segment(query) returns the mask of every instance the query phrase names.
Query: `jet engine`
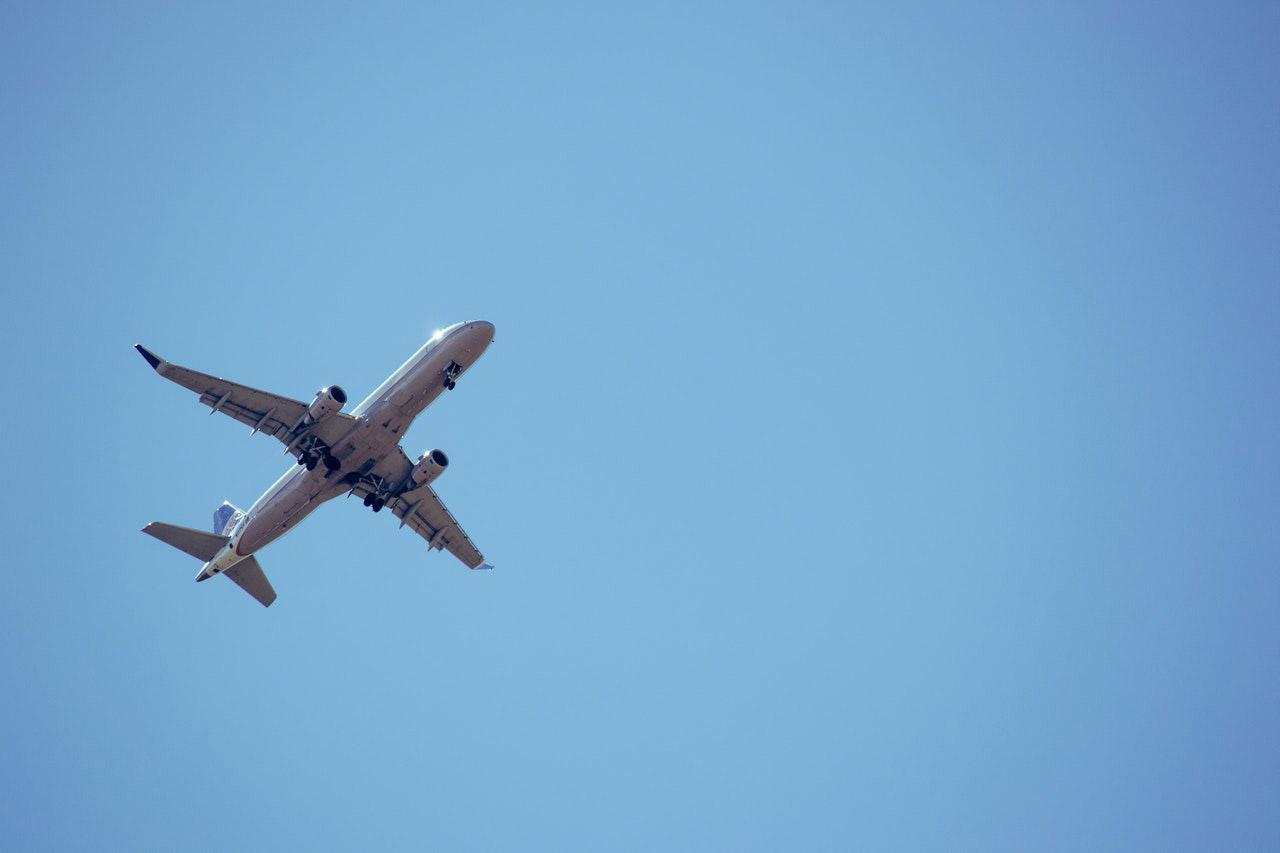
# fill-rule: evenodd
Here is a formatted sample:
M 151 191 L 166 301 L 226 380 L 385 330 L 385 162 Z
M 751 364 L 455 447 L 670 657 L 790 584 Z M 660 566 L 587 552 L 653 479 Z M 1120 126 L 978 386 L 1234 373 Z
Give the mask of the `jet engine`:
M 321 389 L 317 392 L 315 398 L 309 406 L 307 413 L 307 423 L 313 423 L 318 422 L 328 415 L 341 409 L 347 400 L 347 396 L 344 390 L 338 385 L 332 385 Z
M 448 466 L 449 460 L 446 454 L 438 449 L 434 449 L 423 454 L 413 468 L 411 476 L 415 484 L 420 485 L 430 483 L 440 476 Z

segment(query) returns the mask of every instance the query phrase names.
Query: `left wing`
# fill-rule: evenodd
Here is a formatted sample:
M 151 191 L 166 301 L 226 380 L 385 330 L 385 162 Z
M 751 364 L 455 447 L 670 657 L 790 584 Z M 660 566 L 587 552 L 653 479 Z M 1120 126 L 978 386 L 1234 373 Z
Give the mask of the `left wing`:
M 333 449 L 356 422 L 355 417 L 335 411 L 305 429 L 300 429 L 308 405 L 300 401 L 256 389 L 167 362 L 140 345 L 134 346 L 158 374 L 198 394 L 200 403 L 212 408 L 210 415 L 218 411 L 252 427 L 253 431 L 275 436 L 296 456 L 302 452 L 303 439 L 309 436 Z
M 429 484 L 421 484 L 389 500 L 386 505 L 400 521 L 400 527 L 408 526 L 428 543 L 430 548 L 447 550 L 470 569 L 492 569 L 476 546 Z M 389 483 L 402 483 L 408 481 L 413 465 L 402 448 L 398 448 L 374 469 L 385 476 Z M 373 487 L 362 481 L 354 487 L 353 492 L 363 497 L 373 492 Z

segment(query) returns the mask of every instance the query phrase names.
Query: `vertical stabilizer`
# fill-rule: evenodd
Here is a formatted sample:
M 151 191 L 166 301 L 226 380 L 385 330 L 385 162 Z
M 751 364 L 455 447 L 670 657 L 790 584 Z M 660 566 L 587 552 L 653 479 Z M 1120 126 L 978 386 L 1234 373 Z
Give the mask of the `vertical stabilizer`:
M 213 521 L 213 533 L 221 535 L 230 535 L 231 530 L 245 513 L 241 510 L 225 500 L 214 512 Z

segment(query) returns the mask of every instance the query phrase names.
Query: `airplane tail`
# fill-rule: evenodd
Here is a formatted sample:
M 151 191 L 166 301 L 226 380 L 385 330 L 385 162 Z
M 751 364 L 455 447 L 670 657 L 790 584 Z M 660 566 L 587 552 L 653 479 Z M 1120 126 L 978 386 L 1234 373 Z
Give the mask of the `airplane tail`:
M 153 522 L 143 528 L 143 532 L 190 555 L 207 563 L 225 546 L 231 537 L 189 528 L 157 522 Z M 265 607 L 274 602 L 276 594 L 256 558 L 251 556 L 237 562 L 223 573 Z M 232 519 L 237 510 L 228 504 L 223 505 L 232 509 L 227 519 Z M 215 513 L 215 526 L 218 522 L 218 514 Z M 222 513 L 223 507 L 219 507 L 218 513 Z
M 242 510 L 225 500 L 215 511 L 213 518 L 213 533 L 221 535 L 228 535 L 230 531 L 244 514 Z

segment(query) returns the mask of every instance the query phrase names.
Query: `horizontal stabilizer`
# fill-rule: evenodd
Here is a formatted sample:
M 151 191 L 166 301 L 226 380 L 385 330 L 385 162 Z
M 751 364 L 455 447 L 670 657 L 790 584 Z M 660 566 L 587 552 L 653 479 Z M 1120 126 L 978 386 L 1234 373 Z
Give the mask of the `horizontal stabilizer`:
M 142 529 L 143 532 L 196 558 L 206 562 L 210 560 L 219 552 L 229 539 L 229 537 L 205 532 L 200 530 L 157 522 L 152 522 Z
M 245 591 L 265 607 L 271 606 L 277 595 L 255 557 L 251 556 L 242 560 L 224 573 Z

